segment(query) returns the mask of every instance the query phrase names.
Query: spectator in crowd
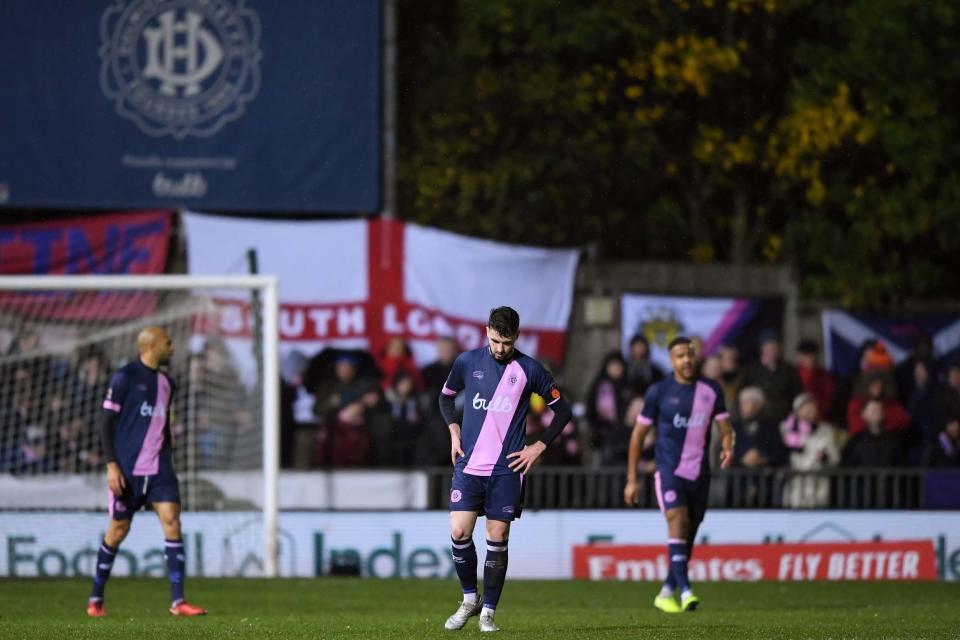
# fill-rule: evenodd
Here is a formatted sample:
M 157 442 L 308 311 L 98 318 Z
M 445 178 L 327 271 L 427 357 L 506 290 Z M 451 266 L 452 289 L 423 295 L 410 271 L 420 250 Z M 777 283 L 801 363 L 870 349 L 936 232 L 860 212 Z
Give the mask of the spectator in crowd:
M 900 403 L 907 406 L 914 394 L 915 372 L 915 365 L 919 362 L 923 362 L 929 365 L 934 362 L 934 352 L 932 338 L 924 332 L 916 337 L 910 356 L 894 368 L 894 377 Z M 937 376 L 934 368 L 928 367 L 928 372 L 933 379 Z
M 820 420 L 818 402 L 813 393 L 803 392 L 795 398 L 792 412 L 780 427 L 783 442 L 790 456 L 792 468 L 806 470 L 834 466 L 839 462 L 840 454 L 839 440 L 842 436 L 834 426 Z
M 285 356 L 281 365 L 281 430 L 280 463 L 282 468 L 307 468 L 309 461 L 309 456 L 319 423 L 318 418 L 314 412 L 316 398 L 304 385 L 303 376 L 308 364 L 308 358 L 300 351 L 291 351 Z M 304 451 L 304 455 L 297 454 Z
M 724 393 L 725 406 L 730 409 L 732 418 L 737 418 L 737 398 L 739 390 L 743 387 L 743 375 L 740 369 L 739 354 L 737 347 L 731 344 L 721 344 L 717 352 L 720 362 L 721 376 L 719 381 Z
M 375 382 L 372 378 L 359 376 L 358 372 L 362 359 L 361 353 L 349 351 L 337 351 L 331 354 L 321 354 L 321 360 L 332 361 L 333 376 L 321 375 L 317 386 L 315 410 L 321 424 L 316 434 L 316 441 L 311 458 L 313 464 L 318 466 L 341 465 L 360 466 L 369 456 L 371 447 L 369 435 L 364 420 L 372 398 L 367 398 L 368 402 L 364 402 L 364 394 L 370 391 Z M 350 452 L 351 444 L 357 448 Z
M 789 454 L 790 467 L 796 471 L 816 471 L 836 466 L 841 459 L 841 450 L 838 441 L 839 431 L 831 425 L 819 420 L 818 402 L 815 394 L 804 392 L 796 397 L 793 403 L 793 412 L 780 426 L 783 442 Z M 785 487 L 784 504 L 793 507 L 823 507 L 829 504 L 829 479 L 823 478 L 799 476 L 791 479 Z
M 747 468 L 777 467 L 786 464 L 786 454 L 777 423 L 767 418 L 764 411 L 765 393 L 758 387 L 745 387 L 738 396 L 739 416 L 733 424 L 735 434 L 734 465 Z
M 939 397 L 939 410 L 941 414 L 946 416 L 955 415 L 960 415 L 960 358 L 949 364 L 945 376 L 945 383 Z
M 15 446 L 9 448 L 0 455 L 0 471 L 5 471 L 15 475 L 22 474 L 33 474 L 47 472 L 56 470 L 55 459 L 50 455 L 48 438 L 45 426 L 41 424 L 28 424 L 22 431 L 21 437 Z
M 23 431 L 28 424 L 43 424 L 44 412 L 40 401 L 41 395 L 40 390 L 36 388 L 31 372 L 32 368 L 24 362 L 18 362 L 8 370 L 10 374 L 4 381 L 7 393 L 4 404 L 0 408 L 0 424 L 3 428 L 0 434 L 0 448 L 7 450 L 14 450 L 23 436 Z
M 450 370 L 460 351 L 454 339 L 449 336 L 439 336 L 435 343 L 437 359 L 424 367 L 420 373 L 426 390 L 430 396 L 432 401 L 438 397 L 442 388 L 446 381 Z
M 850 401 L 847 411 L 847 427 L 848 435 L 852 437 L 862 432 L 867 427 L 864 415 L 864 409 L 867 404 L 873 401 L 879 402 L 883 407 L 883 428 L 888 431 L 897 431 L 906 429 L 910 423 L 910 416 L 904 407 L 897 402 L 892 375 L 890 369 L 868 369 L 860 379 L 859 383 L 860 387 Z
M 841 464 L 846 467 L 887 467 L 900 465 L 903 460 L 902 433 L 886 429 L 885 410 L 886 404 L 882 399 L 872 398 L 864 403 L 861 418 L 865 428 L 849 439 L 842 453 Z
M 697 372 L 701 371 L 704 360 L 707 356 L 704 342 L 702 337 L 698 335 L 690 335 L 691 344 L 695 357 L 695 367 Z
M 618 351 L 608 353 L 590 388 L 587 401 L 587 415 L 590 426 L 594 450 L 599 453 L 599 461 L 603 466 L 625 464 L 632 426 L 624 426 L 624 419 L 632 394 L 626 376 L 626 363 Z
M 582 457 L 578 431 L 576 427 L 576 418 L 572 417 L 557 437 L 552 446 L 547 448 L 540 457 L 541 464 L 548 465 L 575 465 L 580 464 Z M 528 413 L 525 435 L 525 444 L 531 444 L 539 439 L 543 431 L 547 429 L 554 417 L 554 413 L 543 398 L 537 394 L 531 394 L 530 409 Z
M 391 421 L 390 455 L 387 457 L 389 466 L 409 467 L 413 465 L 418 444 L 421 440 L 424 428 L 424 420 L 416 391 L 414 378 L 406 370 L 399 370 L 394 376 L 386 393 L 386 399 L 389 406 Z
M 847 410 L 856 390 L 861 383 L 861 376 L 873 367 L 883 367 L 888 365 L 892 367 L 892 359 L 883 347 L 875 351 L 876 340 L 869 339 L 862 342 L 858 349 L 856 363 L 856 367 L 839 382 L 832 405 L 829 410 L 829 420 L 835 424 L 842 425 L 847 424 Z
M 923 465 L 929 467 L 960 467 L 960 414 L 955 414 L 947 421 L 945 426 L 935 439 L 927 444 L 923 457 Z
M 632 391 L 633 395 L 640 396 L 644 395 L 649 386 L 663 378 L 663 372 L 658 365 L 652 362 L 649 341 L 642 333 L 637 333 L 631 339 L 629 345 L 629 352 L 627 358 L 627 379 Z
M 720 358 L 718 354 L 712 354 L 704 359 L 701 369 L 701 375 L 706 378 L 719 382 L 721 381 L 722 373 L 722 368 Z
M 389 388 L 396 375 L 401 372 L 407 373 L 413 381 L 418 392 L 423 389 L 423 381 L 414 360 L 411 349 L 405 340 L 400 336 L 392 336 L 388 341 L 386 346 L 377 357 L 376 363 L 382 374 L 381 383 L 385 392 Z
M 201 468 L 212 469 L 243 469 L 255 464 L 258 453 L 262 445 L 262 431 L 257 427 L 250 395 L 245 392 L 231 354 L 221 338 L 210 338 L 192 347 L 187 380 L 189 387 L 184 393 L 175 395 L 175 401 L 191 396 L 196 399 L 189 408 L 194 414 Z
M 381 405 L 381 394 L 380 385 L 375 381 L 369 380 L 354 380 L 351 385 L 337 395 L 342 405 L 338 411 L 329 411 L 324 422 L 324 428 L 318 432 L 318 440 L 314 455 L 314 464 L 319 466 L 346 467 L 357 467 L 368 466 L 373 462 L 371 437 L 369 423 L 369 411 Z
M 763 391 L 765 399 L 764 417 L 777 423 L 785 418 L 790 413 L 792 401 L 803 389 L 795 368 L 783 360 L 780 341 L 778 335 L 772 329 L 761 332 L 760 341 L 760 359 L 745 369 L 743 385 L 759 387 Z
M 944 397 L 947 392 L 936 380 L 934 363 L 932 359 L 921 359 L 913 358 L 912 377 L 904 383 L 910 391 L 906 401 L 906 407 L 911 419 L 908 440 L 908 463 L 912 465 L 919 464 L 922 453 L 931 442 L 937 439 L 946 423 L 946 417 Z
M 451 336 L 441 336 L 436 339 L 437 359 L 423 368 L 421 374 L 424 384 L 424 391 L 421 395 L 421 405 L 425 421 L 422 438 L 416 462 L 418 466 L 444 465 L 450 461 L 446 446 L 449 442 L 449 430 L 440 412 L 437 400 L 446 381 L 453 363 L 460 352 L 457 344 Z M 457 410 L 462 411 L 463 398 L 458 396 L 455 402 L 459 403 Z
M 338 354 L 334 362 L 333 377 L 322 382 L 317 393 L 317 405 L 314 410 L 322 419 L 333 416 L 351 403 L 359 398 L 364 387 L 364 379 L 358 376 L 358 358 L 355 354 L 348 352 L 343 352 Z
M 818 408 L 829 409 L 832 405 L 837 385 L 834 375 L 818 365 L 817 360 L 819 345 L 815 340 L 804 340 L 799 343 L 795 356 L 794 363 L 804 391 L 815 396 Z

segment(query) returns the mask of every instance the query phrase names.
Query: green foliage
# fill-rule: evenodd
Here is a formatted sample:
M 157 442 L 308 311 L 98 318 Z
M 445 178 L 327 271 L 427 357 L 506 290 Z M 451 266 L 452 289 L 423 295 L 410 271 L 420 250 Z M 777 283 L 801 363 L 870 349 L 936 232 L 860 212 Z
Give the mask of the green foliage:
M 813 0 L 646 0 L 640 1 L 464 0 L 454 3 L 400 0 L 400 150 L 398 162 L 401 215 L 411 220 L 506 241 L 553 245 L 596 245 L 604 257 L 783 263 L 796 267 L 807 295 L 837 298 L 854 307 L 889 307 L 902 298 L 940 295 L 954 291 L 949 267 L 960 267 L 960 210 L 956 136 L 960 109 L 960 41 L 956 36 L 959 10 L 951 0 L 854 0 L 826 3 Z

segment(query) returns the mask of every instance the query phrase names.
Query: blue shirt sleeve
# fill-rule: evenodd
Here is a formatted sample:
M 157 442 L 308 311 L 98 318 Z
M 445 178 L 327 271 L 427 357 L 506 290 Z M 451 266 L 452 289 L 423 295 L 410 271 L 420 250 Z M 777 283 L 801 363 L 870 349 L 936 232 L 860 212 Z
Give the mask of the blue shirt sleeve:
M 655 425 L 658 418 L 659 410 L 659 397 L 660 383 L 654 383 L 647 391 L 644 397 L 644 406 L 636 421 L 641 424 L 651 425 Z
M 552 405 L 561 399 L 561 394 L 552 376 L 539 361 L 533 360 L 530 373 L 530 378 L 528 382 L 531 391 L 536 393 L 542 397 L 547 405 Z
M 466 353 L 459 355 L 454 362 L 442 391 L 443 395 L 456 395 L 456 393 L 464 389 L 465 384 L 463 372 L 465 367 L 464 361 Z
M 121 411 L 128 392 L 128 381 L 127 377 L 122 370 L 114 373 L 109 382 L 105 397 L 103 404 L 103 409 L 118 413 Z

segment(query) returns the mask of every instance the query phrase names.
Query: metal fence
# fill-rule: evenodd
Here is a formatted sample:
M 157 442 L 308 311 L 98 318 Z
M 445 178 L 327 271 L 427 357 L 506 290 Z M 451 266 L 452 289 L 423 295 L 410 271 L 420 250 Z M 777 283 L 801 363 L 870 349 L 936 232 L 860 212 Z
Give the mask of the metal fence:
M 918 509 L 923 507 L 924 481 L 931 471 L 921 468 L 845 468 L 811 472 L 786 469 L 735 469 L 712 472 L 710 486 L 710 508 L 739 509 Z M 627 473 L 621 470 L 557 467 L 540 467 L 526 477 L 524 503 L 525 509 L 610 509 L 627 508 L 622 497 Z M 452 470 L 446 467 L 429 469 L 429 509 L 447 509 Z M 652 476 L 640 476 L 640 508 L 658 508 Z

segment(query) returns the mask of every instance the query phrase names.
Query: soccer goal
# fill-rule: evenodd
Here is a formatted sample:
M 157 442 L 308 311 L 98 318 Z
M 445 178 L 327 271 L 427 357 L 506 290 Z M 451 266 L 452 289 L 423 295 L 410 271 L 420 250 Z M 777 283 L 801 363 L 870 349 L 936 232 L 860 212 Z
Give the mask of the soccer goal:
M 91 560 L 88 545 L 95 545 L 106 523 L 106 487 L 99 432 L 104 395 L 112 372 L 137 357 L 136 336 L 146 325 L 162 325 L 173 339 L 175 353 L 166 369 L 175 386 L 170 424 L 189 548 L 190 519 L 228 518 L 232 538 L 203 543 L 203 525 L 198 525 L 194 547 L 216 546 L 216 563 L 246 563 L 236 574 L 276 577 L 278 570 L 279 372 L 277 280 L 271 276 L 170 276 L 0 276 L 0 518 L 6 518 L 7 567 L 0 567 L 5 575 L 73 575 L 86 573 Z M 151 550 L 137 556 L 134 549 L 129 558 L 131 575 L 150 575 Z M 137 530 L 139 520 L 157 520 L 149 514 L 139 514 L 130 535 Z

